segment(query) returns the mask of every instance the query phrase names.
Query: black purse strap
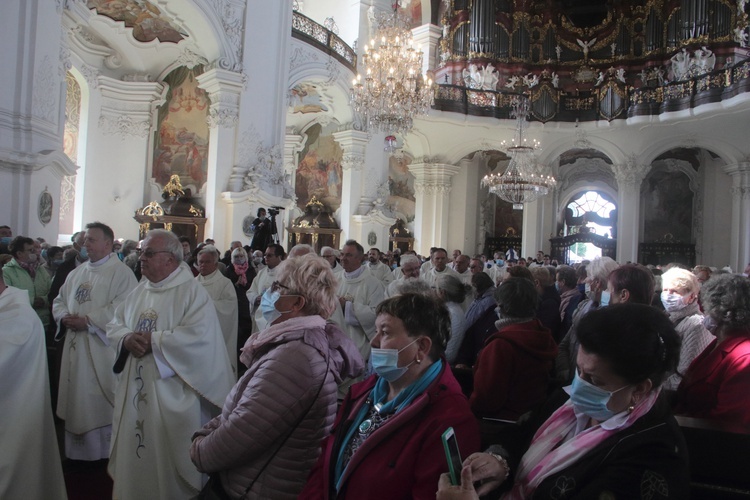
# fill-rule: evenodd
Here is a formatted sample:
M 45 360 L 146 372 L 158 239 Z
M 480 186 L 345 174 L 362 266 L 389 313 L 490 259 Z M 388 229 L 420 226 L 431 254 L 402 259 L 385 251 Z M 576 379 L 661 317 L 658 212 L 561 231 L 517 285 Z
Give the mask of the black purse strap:
M 328 343 L 328 354 L 326 357 L 326 369 L 324 373 L 322 381 L 310 405 L 306 411 L 302 413 L 295 423 L 286 434 L 283 439 L 274 452 L 265 463 L 251 483 L 245 490 L 239 500 L 244 500 L 251 489 L 278 452 L 312 409 L 318 398 L 326 381 L 330 364 L 330 343 L 326 334 L 326 339 Z

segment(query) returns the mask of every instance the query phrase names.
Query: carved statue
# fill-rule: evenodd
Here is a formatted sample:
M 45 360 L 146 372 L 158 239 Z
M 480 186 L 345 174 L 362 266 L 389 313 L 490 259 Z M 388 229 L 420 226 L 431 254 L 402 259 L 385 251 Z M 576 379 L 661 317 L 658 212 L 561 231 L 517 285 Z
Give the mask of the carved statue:
M 748 42 L 749 36 L 745 28 L 738 27 L 734 29 L 734 40 L 739 43 L 741 47 L 745 48 L 748 47 Z
M 464 69 L 462 73 L 468 87 L 471 88 L 485 90 L 496 90 L 499 76 L 493 65 L 489 64 L 482 68 L 479 67 L 475 64 L 470 64 L 468 69 Z
M 672 65 L 672 72 L 674 76 L 675 80 L 680 80 L 684 78 L 687 74 L 689 67 L 690 60 L 690 56 L 685 48 L 671 57 Z
M 506 83 L 505 82 L 505 87 L 511 89 L 515 89 L 516 86 L 520 83 L 520 79 L 518 76 L 514 75 L 510 77 L 509 77 Z
M 173 174 L 170 178 L 169 182 L 164 186 L 162 193 L 167 195 L 169 197 L 174 197 L 183 196 L 185 193 L 182 187 L 179 175 Z
M 581 48 L 582 48 L 584 57 L 584 61 L 587 62 L 590 49 L 592 48 L 595 43 L 597 39 L 596 37 L 586 42 L 584 42 L 580 39 L 576 39 L 576 41 Z
M 616 52 L 617 44 L 618 43 L 614 42 L 610 45 L 612 59 L 613 58 L 616 56 Z
M 703 74 L 714 70 L 716 59 L 715 54 L 709 49 L 705 46 L 704 46 L 694 52 L 694 56 L 695 60 L 694 63 L 698 70 L 698 74 Z
M 616 70 L 616 78 L 623 83 L 627 83 L 625 81 L 625 70 L 624 68 L 620 68 Z
M 558 62 L 559 62 L 561 58 L 562 48 L 558 43 L 555 48 L 555 50 L 557 57 Z
M 529 88 L 531 88 L 539 84 L 539 76 L 532 73 L 530 73 L 522 77 L 523 83 L 523 84 Z
M 598 77 L 595 83 L 595 86 L 600 86 L 604 81 L 605 76 L 603 72 L 601 71 L 598 72 Z
M 551 77 L 551 82 L 554 88 L 558 88 L 559 82 L 559 76 L 556 72 L 552 72 Z

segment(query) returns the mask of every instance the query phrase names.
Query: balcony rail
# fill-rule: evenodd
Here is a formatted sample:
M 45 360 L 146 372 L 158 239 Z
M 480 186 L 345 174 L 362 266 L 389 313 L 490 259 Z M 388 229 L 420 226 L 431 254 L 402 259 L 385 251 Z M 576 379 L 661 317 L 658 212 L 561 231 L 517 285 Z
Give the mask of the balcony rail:
M 530 120 L 545 122 L 550 121 L 561 121 L 566 122 L 624 119 L 632 117 L 653 115 L 693 108 L 708 103 L 719 102 L 750 91 L 750 58 L 730 66 L 681 81 L 671 82 L 661 86 L 645 86 L 635 89 L 612 78 L 599 87 L 573 94 L 553 87 L 542 80 L 541 84 L 526 91 L 532 106 Z M 434 109 L 478 116 L 490 116 L 501 119 L 510 119 L 511 101 L 519 92 L 482 90 L 440 83 L 436 88 Z
M 292 36 L 316 47 L 339 60 L 343 64 L 356 73 L 357 61 L 357 57 L 355 51 L 350 47 L 339 37 L 331 31 L 300 13 L 296 11 L 293 11 Z

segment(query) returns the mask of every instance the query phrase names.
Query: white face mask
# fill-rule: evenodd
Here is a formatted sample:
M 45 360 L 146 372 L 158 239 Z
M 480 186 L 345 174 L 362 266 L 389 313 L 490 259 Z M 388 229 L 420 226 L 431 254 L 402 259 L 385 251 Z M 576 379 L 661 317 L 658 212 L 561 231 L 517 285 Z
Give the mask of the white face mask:
M 671 293 L 665 290 L 661 292 L 661 301 L 664 307 L 667 312 L 673 312 L 678 311 L 684 309 L 687 305 L 684 300 L 682 295 L 675 293 Z

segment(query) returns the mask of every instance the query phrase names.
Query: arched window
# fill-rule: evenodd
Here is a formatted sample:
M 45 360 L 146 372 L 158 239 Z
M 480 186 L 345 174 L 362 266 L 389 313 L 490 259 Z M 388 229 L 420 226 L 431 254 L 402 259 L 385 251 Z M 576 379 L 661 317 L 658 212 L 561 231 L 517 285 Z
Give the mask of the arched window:
M 569 202 L 565 211 L 565 235 L 583 232 L 589 232 L 609 237 L 614 237 L 612 229 L 616 226 L 615 205 L 606 194 L 595 191 L 586 191 Z

